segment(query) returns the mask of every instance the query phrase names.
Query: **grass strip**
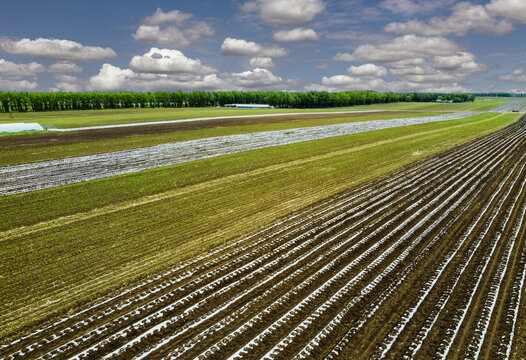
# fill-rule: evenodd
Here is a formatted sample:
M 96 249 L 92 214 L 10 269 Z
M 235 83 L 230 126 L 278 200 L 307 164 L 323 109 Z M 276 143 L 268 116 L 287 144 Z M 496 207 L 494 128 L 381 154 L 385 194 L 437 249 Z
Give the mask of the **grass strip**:
M 35 122 L 45 125 L 52 125 L 58 128 L 68 128 L 129 123 L 183 119 L 198 117 L 227 116 L 238 115 L 265 114 L 299 112 L 353 111 L 372 110 L 404 110 L 429 112 L 474 111 L 486 111 L 507 101 L 504 100 L 492 100 L 482 101 L 478 100 L 474 102 L 462 103 L 399 103 L 364 105 L 359 105 L 351 107 L 314 109 L 246 109 L 212 108 L 185 108 L 123 109 L 72 111 L 13 113 L 0 113 L 0 123 Z

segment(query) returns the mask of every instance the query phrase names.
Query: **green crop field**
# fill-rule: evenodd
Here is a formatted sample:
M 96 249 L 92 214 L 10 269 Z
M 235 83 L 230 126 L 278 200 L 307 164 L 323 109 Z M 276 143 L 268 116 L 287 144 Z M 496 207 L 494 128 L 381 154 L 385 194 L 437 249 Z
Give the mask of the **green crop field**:
M 70 143 L 64 144 L 58 144 L 53 140 L 41 142 L 38 146 L 9 148 L 7 149 L 0 144 L 2 155 L 0 159 L 0 166 L 7 166 L 32 162 L 56 159 L 137 148 L 175 142 L 199 139 L 203 138 L 277 130 L 282 130 L 305 127 L 346 123 L 359 121 L 384 120 L 395 118 L 404 118 L 439 115 L 446 112 L 421 112 L 416 113 L 383 113 L 366 114 L 350 117 L 325 118 L 313 119 L 296 119 L 292 120 L 285 117 L 280 119 L 272 118 L 270 123 L 268 119 L 255 119 L 255 125 L 236 125 L 235 120 L 227 125 L 222 124 L 214 125 L 210 128 L 200 128 L 198 123 L 194 130 L 173 131 L 166 133 L 142 134 L 129 136 L 125 135 L 110 139 L 91 139 L 87 141 L 78 141 L 74 140 Z
M 73 111 L 51 112 L 0 113 L 0 123 L 29 122 L 37 122 L 44 125 L 52 125 L 58 128 L 68 128 L 129 123 L 184 119 L 196 117 L 207 117 L 222 116 L 300 112 L 354 111 L 368 110 L 411 111 L 433 112 L 462 111 L 468 110 L 475 111 L 486 111 L 505 102 L 504 100 L 490 100 L 461 103 L 399 103 L 364 105 L 343 108 L 305 109 L 242 109 L 220 108 L 169 108 L 106 110 Z
M 499 129 L 516 121 L 521 115 L 486 113 L 471 118 L 387 129 L 246 152 L 202 160 L 125 175 L 0 198 L 0 246 L 2 286 L 0 290 L 0 337 L 9 338 L 22 329 L 28 330 L 43 321 L 80 307 L 213 249 L 241 238 L 291 213 L 364 182 L 469 140 Z M 296 123 L 263 124 L 157 135 L 140 139 L 126 139 L 125 148 L 223 134 L 248 132 L 335 122 L 340 119 L 326 119 L 320 122 L 310 120 Z M 466 109 L 479 110 L 496 104 L 477 103 L 469 104 L 391 104 L 398 110 L 412 110 L 417 106 L 423 111 L 443 111 Z M 82 152 L 81 146 L 54 154 L 48 149 L 49 157 L 71 156 Z M 45 114 L 67 125 L 75 122 L 68 114 Z M 100 118 L 86 120 L 91 124 L 111 121 L 110 116 L 101 113 Z M 18 159 L 13 153 L 8 161 L 19 162 L 30 157 L 29 152 L 23 152 Z M 118 149 L 117 139 L 100 143 L 107 149 Z M 148 110 L 140 110 L 142 119 L 147 115 Z

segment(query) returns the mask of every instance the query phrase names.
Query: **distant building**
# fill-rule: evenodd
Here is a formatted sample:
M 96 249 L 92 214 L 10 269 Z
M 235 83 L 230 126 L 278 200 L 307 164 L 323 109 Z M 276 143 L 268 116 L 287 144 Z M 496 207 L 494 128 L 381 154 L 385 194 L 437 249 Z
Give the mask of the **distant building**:
M 272 109 L 273 107 L 267 104 L 225 104 L 224 107 L 233 108 L 253 109 Z

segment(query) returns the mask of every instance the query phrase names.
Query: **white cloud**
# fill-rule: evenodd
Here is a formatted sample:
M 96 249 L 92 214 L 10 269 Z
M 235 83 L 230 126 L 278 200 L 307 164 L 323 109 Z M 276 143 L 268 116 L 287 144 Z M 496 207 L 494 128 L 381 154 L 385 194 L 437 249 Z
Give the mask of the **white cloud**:
M 305 86 L 305 91 L 327 91 L 334 92 L 338 91 L 359 90 L 391 91 L 396 92 L 438 92 L 442 93 L 465 92 L 470 92 L 471 90 L 462 86 L 455 82 L 447 84 L 419 83 L 415 83 L 408 81 L 395 81 L 387 82 L 381 79 L 368 80 L 345 75 L 337 75 L 332 77 L 326 77 L 322 78 L 322 84 L 312 84 Z
M 0 77 L 1 90 L 8 91 L 30 91 L 35 90 L 38 86 L 37 82 L 33 81 L 21 80 L 11 80 L 3 78 Z
M 290 30 L 281 30 L 273 33 L 273 38 L 275 41 L 282 42 L 309 41 L 319 40 L 319 36 L 313 29 L 305 28 L 297 28 Z
M 267 23 L 277 25 L 295 25 L 309 22 L 313 20 L 315 16 L 324 10 L 325 6 L 323 0 L 258 0 L 246 2 L 240 6 L 240 11 L 249 12 L 259 11 L 261 19 Z
M 413 35 L 405 35 L 386 42 L 382 42 L 376 45 L 367 44 L 358 46 L 352 54 L 346 53 L 339 53 L 334 58 L 335 60 L 344 61 L 383 62 L 390 62 L 436 55 L 439 56 L 447 56 L 460 51 L 460 45 L 441 37 L 421 37 Z
M 0 75 L 19 76 L 34 76 L 38 73 L 45 72 L 46 68 L 41 64 L 33 62 L 26 64 L 20 64 L 5 60 L 6 59 L 0 59 Z
M 175 10 L 169 11 L 165 13 L 162 9 L 158 8 L 151 16 L 150 16 L 143 19 L 142 23 L 149 25 L 160 25 L 168 23 L 172 23 L 177 25 L 182 26 L 185 21 L 193 17 L 193 15 L 189 13 L 185 13 L 178 11 L 180 10 Z
M 169 26 L 161 30 L 160 26 L 140 25 L 135 34 L 131 35 L 135 40 L 147 43 L 156 43 L 164 45 L 168 45 L 176 47 L 186 47 L 190 45 L 190 42 L 180 29 L 174 26 Z
M 489 33 L 498 35 L 502 35 L 508 33 L 513 30 L 513 25 L 510 21 L 505 19 L 498 21 L 481 5 L 475 5 L 470 2 L 460 2 L 453 7 L 452 14 L 448 18 L 436 17 L 430 19 L 428 23 L 418 20 L 412 20 L 403 23 L 397 22 L 389 23 L 384 29 L 385 32 L 399 34 L 414 34 L 430 36 L 451 35 L 464 36 L 471 30 L 481 33 Z
M 48 71 L 54 73 L 68 73 L 81 72 L 83 71 L 82 67 L 79 66 L 71 62 L 66 61 L 62 61 L 51 65 L 48 67 Z
M 320 70 L 324 69 L 328 69 L 329 67 L 330 66 L 326 63 L 321 63 L 323 64 L 319 64 L 315 66 L 315 68 Z
M 347 69 L 349 73 L 354 76 L 368 78 L 383 78 L 387 76 L 387 68 L 373 64 L 365 64 L 360 66 L 352 66 Z
M 427 63 L 426 62 L 425 58 L 419 57 L 421 58 L 410 58 L 396 61 L 392 62 L 389 62 L 389 66 L 393 68 L 413 67 L 425 65 Z
M 474 54 L 464 52 L 460 52 L 455 54 L 447 56 L 435 56 L 427 59 L 421 58 L 410 61 L 401 61 L 387 64 L 391 73 L 402 81 L 414 83 L 431 83 L 440 84 L 463 81 L 473 74 L 483 72 L 489 69 L 487 65 L 476 63 Z
M 380 91 L 419 92 L 446 92 L 469 91 L 461 83 L 474 74 L 489 70 L 487 65 L 477 63 L 473 54 L 461 51 L 459 45 L 441 37 L 421 37 L 413 35 L 407 35 L 388 41 L 358 46 L 353 53 L 338 54 L 334 59 L 344 61 L 358 61 L 367 63 L 360 66 L 352 66 L 348 68 L 349 75 L 339 75 L 323 78 L 320 86 L 333 91 L 345 89 L 371 89 Z M 395 81 L 383 81 L 388 72 L 394 77 Z M 372 63 L 373 61 L 385 66 L 380 66 Z M 316 84 L 310 87 L 315 88 Z
M 231 56 L 274 57 L 282 57 L 288 55 L 288 51 L 285 49 L 278 46 L 264 46 L 252 41 L 247 41 L 243 39 L 236 39 L 228 37 L 226 38 L 221 46 L 221 53 L 224 55 Z
M 288 87 L 288 82 L 283 80 L 282 78 L 275 75 L 270 71 L 266 69 L 256 68 L 256 69 L 239 73 L 235 73 L 231 74 L 231 80 L 234 86 L 245 88 L 255 88 L 259 89 L 264 88 L 271 88 Z
M 272 63 L 272 58 L 268 57 L 254 57 L 249 60 L 249 62 L 251 67 L 256 68 L 271 68 L 275 66 L 273 62 Z
M 0 38 L 0 50 L 9 53 L 28 56 L 32 56 L 44 59 L 66 60 L 73 61 L 90 61 L 116 57 L 118 55 L 110 48 L 106 48 L 89 46 L 85 46 L 76 42 L 68 40 L 52 39 L 38 38 L 34 40 L 26 38 L 19 40 L 14 40 L 7 38 Z
M 50 90 L 54 92 L 58 91 L 73 92 L 79 92 L 83 90 L 85 86 L 85 82 L 84 80 L 74 76 L 62 74 L 63 75 L 56 75 L 54 79 L 58 80 Z
M 437 56 L 433 58 L 433 62 L 432 66 L 439 69 L 468 75 L 471 74 L 484 71 L 488 69 L 487 66 L 479 64 L 475 62 L 475 57 L 473 54 L 465 52 L 460 52 L 456 54 L 448 56 Z
M 346 75 L 337 75 L 330 77 L 322 77 L 322 84 L 328 88 L 332 88 L 334 92 L 335 91 L 342 90 L 371 90 L 376 89 L 381 91 L 385 91 L 388 87 L 387 83 L 382 79 L 363 79 L 363 78 Z
M 490 13 L 497 16 L 501 16 L 521 22 L 526 24 L 526 2 L 523 0 L 492 0 L 486 7 Z
M 416 14 L 421 14 L 430 12 L 448 5 L 455 2 L 455 0 L 385 0 L 379 4 L 380 6 L 395 13 L 404 15 L 409 16 Z
M 522 83 L 526 83 L 526 68 L 520 68 L 513 71 L 512 74 L 508 74 L 499 76 L 499 79 L 502 80 L 511 82 Z M 524 92 L 524 90 L 521 91 Z
M 109 91 L 116 90 L 124 90 L 128 82 L 136 77 L 136 75 L 132 70 L 128 69 L 121 69 L 118 67 L 105 63 L 100 70 L 98 75 L 91 77 L 89 81 L 90 88 L 93 90 Z
M 132 36 L 135 40 L 148 43 L 155 43 L 177 47 L 185 47 L 198 42 L 201 37 L 212 37 L 216 34 L 214 30 L 208 23 L 194 21 L 187 24 L 187 20 L 192 19 L 194 15 L 187 13 L 183 13 L 177 10 L 165 12 L 158 8 L 152 16 L 143 19 L 143 22 Z
M 134 72 L 143 73 L 170 74 L 178 74 L 182 73 L 198 75 L 202 75 L 214 73 L 216 69 L 209 66 L 203 66 L 199 59 L 194 60 L 187 57 L 181 52 L 177 50 L 151 48 L 149 52 L 139 56 L 134 56 L 131 60 L 129 66 Z
M 162 74 L 136 73 L 130 69 L 124 69 L 108 64 L 104 64 L 97 75 L 90 78 L 88 85 L 88 90 L 111 91 L 125 90 L 138 91 L 156 91 L 165 90 L 169 91 L 182 90 L 213 90 L 227 88 L 228 84 L 223 80 L 218 78 L 216 74 L 201 75 L 183 74 Z

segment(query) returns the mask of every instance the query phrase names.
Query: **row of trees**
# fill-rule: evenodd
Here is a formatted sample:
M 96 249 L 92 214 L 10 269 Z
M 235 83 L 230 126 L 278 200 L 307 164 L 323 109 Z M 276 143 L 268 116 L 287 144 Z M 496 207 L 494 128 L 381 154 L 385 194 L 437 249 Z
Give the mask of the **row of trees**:
M 406 93 L 381 93 L 373 91 L 317 92 L 295 92 L 251 91 L 247 92 L 231 91 L 205 92 L 201 91 L 187 92 L 178 91 L 174 92 L 103 92 L 48 92 L 44 93 L 36 92 L 0 92 L 0 112 L 56 111 L 73 110 L 108 109 L 160 107 L 168 108 L 221 106 L 232 103 L 249 104 L 267 104 L 277 107 L 304 108 L 321 108 L 397 102 L 431 102 L 439 99 L 457 102 L 473 101 L 475 96 L 467 94 Z

